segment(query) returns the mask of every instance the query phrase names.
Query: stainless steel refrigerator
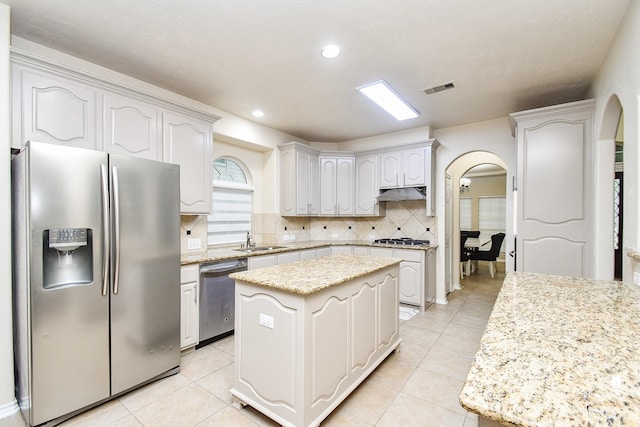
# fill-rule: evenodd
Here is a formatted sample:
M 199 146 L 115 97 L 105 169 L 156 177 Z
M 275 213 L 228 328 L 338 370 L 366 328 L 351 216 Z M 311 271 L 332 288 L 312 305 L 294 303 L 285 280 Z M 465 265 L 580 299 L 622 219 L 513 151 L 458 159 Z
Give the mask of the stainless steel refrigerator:
M 31 424 L 56 423 L 74 413 L 103 401 L 155 378 L 178 372 L 180 360 L 179 327 L 180 317 L 179 166 L 171 164 L 43 143 L 31 142 L 12 161 L 13 193 L 14 307 L 16 378 L 16 395 L 26 420 Z

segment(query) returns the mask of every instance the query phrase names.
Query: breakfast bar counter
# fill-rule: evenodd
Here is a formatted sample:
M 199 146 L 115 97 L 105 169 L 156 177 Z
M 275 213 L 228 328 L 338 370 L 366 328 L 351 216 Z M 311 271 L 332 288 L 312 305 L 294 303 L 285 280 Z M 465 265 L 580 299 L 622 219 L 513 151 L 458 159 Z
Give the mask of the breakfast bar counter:
M 555 426 L 597 426 L 640 425 L 640 294 L 621 282 L 590 280 L 570 277 L 525 273 L 509 273 L 499 294 L 460 396 L 460 403 L 466 409 L 480 415 L 480 425 Z
M 285 426 L 316 426 L 352 392 L 400 343 L 398 317 L 399 302 L 398 277 L 400 259 L 365 255 L 337 255 L 327 257 L 236 273 L 230 276 L 236 280 L 235 299 L 235 351 L 234 384 L 231 390 L 236 407 L 249 405 Z

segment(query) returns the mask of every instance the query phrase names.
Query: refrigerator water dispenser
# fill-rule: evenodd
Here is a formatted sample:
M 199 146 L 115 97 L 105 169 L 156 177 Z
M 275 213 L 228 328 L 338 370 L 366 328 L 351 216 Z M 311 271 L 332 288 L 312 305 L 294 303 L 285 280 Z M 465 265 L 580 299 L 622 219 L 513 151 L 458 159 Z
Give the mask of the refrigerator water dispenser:
M 78 285 L 85 285 L 93 282 L 93 269 L 92 230 L 84 228 L 62 228 L 44 230 L 43 235 L 43 288 L 48 289 Z

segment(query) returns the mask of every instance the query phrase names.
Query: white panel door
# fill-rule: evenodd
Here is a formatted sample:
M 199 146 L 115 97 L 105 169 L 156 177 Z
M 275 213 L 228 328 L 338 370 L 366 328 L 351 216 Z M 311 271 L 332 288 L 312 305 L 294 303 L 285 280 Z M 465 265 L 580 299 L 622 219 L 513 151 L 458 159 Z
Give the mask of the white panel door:
M 574 103 L 514 114 L 512 118 L 517 122 L 517 173 L 518 193 L 517 220 L 517 247 L 516 268 L 520 271 L 566 275 L 580 277 L 592 277 L 592 192 L 593 184 L 591 146 L 593 131 L 593 100 Z

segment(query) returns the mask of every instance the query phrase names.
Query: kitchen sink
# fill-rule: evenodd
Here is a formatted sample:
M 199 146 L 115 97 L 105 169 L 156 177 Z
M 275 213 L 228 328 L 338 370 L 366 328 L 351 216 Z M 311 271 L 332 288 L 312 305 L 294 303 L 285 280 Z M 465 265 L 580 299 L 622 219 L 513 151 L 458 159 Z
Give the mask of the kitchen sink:
M 261 251 L 266 251 L 287 248 L 284 246 L 263 246 L 259 247 L 255 247 L 245 248 L 235 249 L 233 250 L 248 253 L 256 252 Z

